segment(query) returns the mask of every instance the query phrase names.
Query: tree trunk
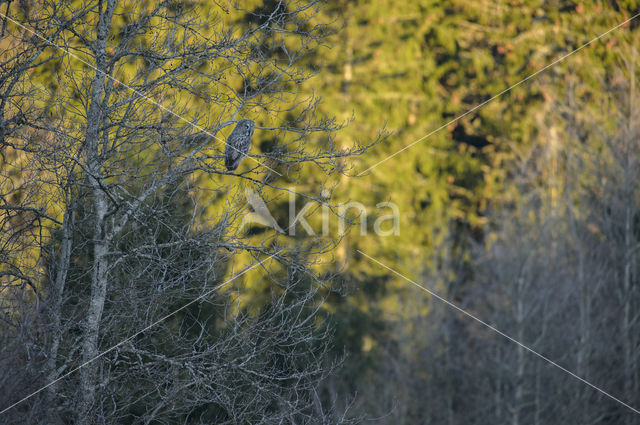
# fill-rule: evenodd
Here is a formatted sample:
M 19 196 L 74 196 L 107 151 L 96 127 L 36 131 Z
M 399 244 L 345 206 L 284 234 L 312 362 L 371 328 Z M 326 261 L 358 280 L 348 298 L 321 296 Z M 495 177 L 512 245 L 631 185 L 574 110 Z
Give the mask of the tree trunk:
M 512 422 L 513 425 L 519 425 L 521 422 L 521 409 L 523 404 L 524 390 L 525 353 L 523 347 L 518 345 L 516 354 L 517 358 L 516 363 L 516 379 L 514 395 L 514 404 Z M 519 276 L 517 283 L 516 317 L 516 323 L 518 328 L 517 333 L 518 341 L 524 341 L 524 307 L 523 303 L 524 291 L 524 278 Z
M 96 72 L 92 87 L 91 100 L 87 114 L 87 128 L 85 142 L 86 161 L 92 190 L 95 222 L 93 229 L 93 266 L 91 278 L 91 292 L 84 330 L 84 336 L 82 346 L 82 362 L 84 366 L 80 371 L 80 404 L 78 408 L 78 425 L 90 424 L 94 422 L 90 413 L 95 403 L 96 371 L 96 364 L 94 360 L 99 353 L 98 344 L 100 326 L 107 290 L 108 252 L 109 238 L 106 220 L 106 216 L 108 209 L 107 198 L 102 185 L 102 167 L 99 148 L 100 134 L 100 125 L 103 121 L 104 115 L 102 102 L 106 77 L 106 41 L 115 4 L 115 0 L 109 0 L 104 11 L 100 2 L 100 6 L 96 43 Z
M 49 330 L 51 338 L 47 355 L 46 367 L 47 375 L 47 382 L 52 382 L 58 378 L 57 363 L 59 348 L 63 333 L 61 326 L 61 311 L 63 300 L 66 281 L 70 263 L 72 244 L 72 234 L 74 223 L 74 215 L 73 206 L 67 205 L 67 209 L 63 220 L 62 231 L 63 231 L 59 257 L 57 261 L 53 260 L 56 266 L 55 273 L 53 277 L 53 286 L 50 295 L 50 300 L 51 308 L 50 312 L 51 324 Z M 48 419 L 50 423 L 58 423 L 57 408 L 57 400 L 58 386 L 55 382 L 47 388 L 47 405 L 50 406 Z

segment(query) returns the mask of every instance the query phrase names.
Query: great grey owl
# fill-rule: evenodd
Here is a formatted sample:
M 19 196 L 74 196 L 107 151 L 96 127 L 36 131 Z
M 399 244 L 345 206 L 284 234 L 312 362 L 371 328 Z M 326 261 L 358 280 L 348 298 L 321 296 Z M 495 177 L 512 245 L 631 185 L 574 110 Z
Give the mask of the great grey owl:
M 251 140 L 254 130 L 254 122 L 249 119 L 240 119 L 226 141 L 225 158 L 225 167 L 230 171 L 234 171 L 239 165 L 242 160 L 247 154 L 251 144 Z

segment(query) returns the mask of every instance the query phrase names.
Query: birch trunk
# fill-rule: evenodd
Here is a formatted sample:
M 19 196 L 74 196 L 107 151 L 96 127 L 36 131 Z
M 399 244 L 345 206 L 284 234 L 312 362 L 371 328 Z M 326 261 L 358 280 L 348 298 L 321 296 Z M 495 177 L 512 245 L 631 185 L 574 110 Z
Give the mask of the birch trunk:
M 99 17 L 95 44 L 96 62 L 96 71 L 91 94 L 91 99 L 87 113 L 87 126 L 85 142 L 86 162 L 92 191 L 95 222 L 93 228 L 93 266 L 91 278 L 91 292 L 85 325 L 82 347 L 82 363 L 86 365 L 80 370 L 80 402 L 77 423 L 82 425 L 93 423 L 91 411 L 95 403 L 96 379 L 96 364 L 94 360 L 99 353 L 99 330 L 107 292 L 108 246 L 112 235 L 108 234 L 106 219 L 108 208 L 107 198 L 102 185 L 102 167 L 100 155 L 100 125 L 104 119 L 102 98 L 103 100 L 106 76 L 106 41 L 115 4 L 114 0 L 109 0 L 103 10 L 103 1 L 99 5 Z
M 74 206 L 68 206 L 63 220 L 62 231 L 63 231 L 59 257 L 56 262 L 56 269 L 53 282 L 54 286 L 50 294 L 51 300 L 51 328 L 50 326 L 51 340 L 47 355 L 46 367 L 47 375 L 47 382 L 54 382 L 58 377 L 57 363 L 58 361 L 58 353 L 63 334 L 61 319 L 62 311 L 61 312 L 67 276 L 69 270 L 72 246 L 72 234 L 74 223 Z M 51 407 L 48 418 L 50 423 L 57 422 L 57 415 L 56 413 L 58 386 L 56 382 L 47 388 L 47 404 Z

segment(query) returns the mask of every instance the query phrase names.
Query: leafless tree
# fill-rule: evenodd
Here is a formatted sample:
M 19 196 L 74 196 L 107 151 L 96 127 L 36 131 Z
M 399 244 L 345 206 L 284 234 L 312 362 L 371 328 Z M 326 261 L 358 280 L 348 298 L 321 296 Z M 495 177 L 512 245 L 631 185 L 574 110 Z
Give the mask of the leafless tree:
M 307 67 L 310 55 L 332 30 L 318 20 L 318 1 L 268 1 L 256 9 L 217 5 L 204 14 L 209 4 L 163 1 L 148 5 L 110 0 L 86 2 L 35 2 L 25 7 L 7 2 L 1 42 L 13 47 L 5 52 L 1 77 L 2 161 L 0 187 L 2 318 L 1 392 L 2 409 L 48 384 L 46 388 L 3 413 L 0 422 L 61 423 L 343 423 L 349 419 L 328 410 L 314 388 L 333 369 L 327 359 L 328 330 L 321 327 L 318 312 L 328 277 L 315 275 L 304 258 L 331 248 L 331 241 L 315 240 L 289 247 L 286 238 L 272 231 L 257 238 L 237 228 L 246 205 L 236 185 L 251 185 L 258 194 L 287 192 L 282 175 L 292 180 L 303 165 L 327 174 L 343 171 L 343 158 L 365 152 L 367 145 L 339 151 L 333 146 L 333 134 L 341 125 L 316 113 L 317 99 L 300 97 L 295 89 L 314 73 Z M 254 150 L 236 173 L 225 170 L 222 130 L 247 116 L 256 122 L 256 137 L 274 141 L 259 154 Z M 242 259 L 253 265 L 242 280 L 262 287 L 259 298 L 233 282 L 216 290 L 232 272 L 243 272 Z M 329 201 L 319 195 L 299 194 L 323 205 Z

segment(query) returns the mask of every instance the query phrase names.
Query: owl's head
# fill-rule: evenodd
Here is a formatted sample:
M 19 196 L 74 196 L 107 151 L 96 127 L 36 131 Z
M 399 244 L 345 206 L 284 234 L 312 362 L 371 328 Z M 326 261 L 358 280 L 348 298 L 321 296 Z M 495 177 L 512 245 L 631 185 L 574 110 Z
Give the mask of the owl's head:
M 248 130 L 253 130 L 254 126 L 254 122 L 250 119 L 242 119 L 238 121 L 237 126 L 240 128 L 245 128 Z

